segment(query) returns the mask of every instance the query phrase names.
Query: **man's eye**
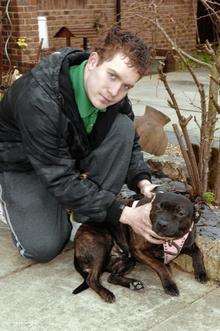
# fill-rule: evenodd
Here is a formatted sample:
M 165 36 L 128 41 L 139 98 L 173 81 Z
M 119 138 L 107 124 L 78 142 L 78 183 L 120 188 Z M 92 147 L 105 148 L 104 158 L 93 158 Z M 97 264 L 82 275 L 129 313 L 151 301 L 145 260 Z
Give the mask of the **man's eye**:
M 115 80 L 116 78 L 116 76 L 114 74 L 110 73 L 109 74 L 109 78 L 110 76 L 111 80 Z

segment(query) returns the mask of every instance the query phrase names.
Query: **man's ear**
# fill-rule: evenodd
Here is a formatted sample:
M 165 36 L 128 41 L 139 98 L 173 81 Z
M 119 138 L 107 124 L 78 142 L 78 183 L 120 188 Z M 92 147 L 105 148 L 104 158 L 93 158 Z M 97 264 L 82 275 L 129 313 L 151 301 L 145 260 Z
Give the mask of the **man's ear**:
M 87 68 L 90 70 L 92 70 L 96 67 L 98 66 L 99 60 L 99 56 L 97 52 L 92 52 L 89 57 L 88 60 L 87 64 Z

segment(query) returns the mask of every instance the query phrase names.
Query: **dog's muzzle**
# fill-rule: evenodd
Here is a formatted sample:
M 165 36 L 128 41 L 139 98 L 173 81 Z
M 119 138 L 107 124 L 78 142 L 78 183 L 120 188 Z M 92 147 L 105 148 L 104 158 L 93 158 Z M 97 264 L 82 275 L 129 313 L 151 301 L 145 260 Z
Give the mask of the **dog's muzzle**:
M 167 241 L 163 244 L 164 254 L 164 263 L 167 264 L 169 263 L 179 255 L 184 244 L 189 235 L 193 228 L 194 224 L 193 222 L 188 232 L 181 238 L 169 241 Z

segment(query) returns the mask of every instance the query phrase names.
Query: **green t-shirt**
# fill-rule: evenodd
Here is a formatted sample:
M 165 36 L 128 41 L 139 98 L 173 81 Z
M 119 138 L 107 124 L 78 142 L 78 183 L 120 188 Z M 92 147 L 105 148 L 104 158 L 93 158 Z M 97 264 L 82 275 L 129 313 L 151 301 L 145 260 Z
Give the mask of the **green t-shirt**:
M 79 111 L 81 117 L 83 121 L 86 131 L 88 134 L 91 132 L 93 127 L 95 123 L 99 112 L 104 112 L 107 110 L 105 109 L 98 109 L 95 107 L 93 105 L 90 101 L 86 93 L 84 85 L 84 71 L 87 60 L 86 60 L 79 65 L 78 65 L 70 67 L 70 72 L 69 70 L 71 83 L 74 91 L 76 101 Z

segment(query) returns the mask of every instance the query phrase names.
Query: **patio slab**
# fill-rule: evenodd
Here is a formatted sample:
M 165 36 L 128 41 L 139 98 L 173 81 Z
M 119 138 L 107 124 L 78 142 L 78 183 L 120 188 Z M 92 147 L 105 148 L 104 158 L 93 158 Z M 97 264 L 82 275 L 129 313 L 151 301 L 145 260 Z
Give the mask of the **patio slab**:
M 21 258 L 13 246 L 8 247 L 4 261 L 1 265 L 6 273 L 0 277 L 0 321 L 1 329 L 5 331 L 26 330 L 42 331 L 49 330 L 83 330 L 95 331 L 100 329 L 117 331 L 122 330 L 175 330 L 191 330 L 192 325 L 197 325 L 198 330 L 218 330 L 220 323 L 220 316 L 219 287 L 217 283 L 209 282 L 204 285 L 197 282 L 192 275 L 173 267 L 173 273 L 180 291 L 180 297 L 171 297 L 164 293 L 160 281 L 155 273 L 145 266 L 139 265 L 132 271 L 131 275 L 143 281 L 146 288 L 138 293 L 106 282 L 107 274 L 103 274 L 103 282 L 106 287 L 113 291 L 116 296 L 116 303 L 108 304 L 104 302 L 91 290 L 87 290 L 77 295 L 72 295 L 72 290 L 80 284 L 82 280 L 80 275 L 73 268 L 73 253 L 71 247 L 51 262 L 44 264 L 26 264 L 25 259 Z M 0 229 L 0 245 L 1 251 L 4 243 L 10 243 L 9 233 Z M 12 257 L 14 264 L 14 270 L 4 269 Z M 204 314 L 206 305 L 212 312 L 212 319 L 208 313 Z M 186 327 L 182 328 L 184 320 Z M 24 267 L 19 269 L 19 265 Z

